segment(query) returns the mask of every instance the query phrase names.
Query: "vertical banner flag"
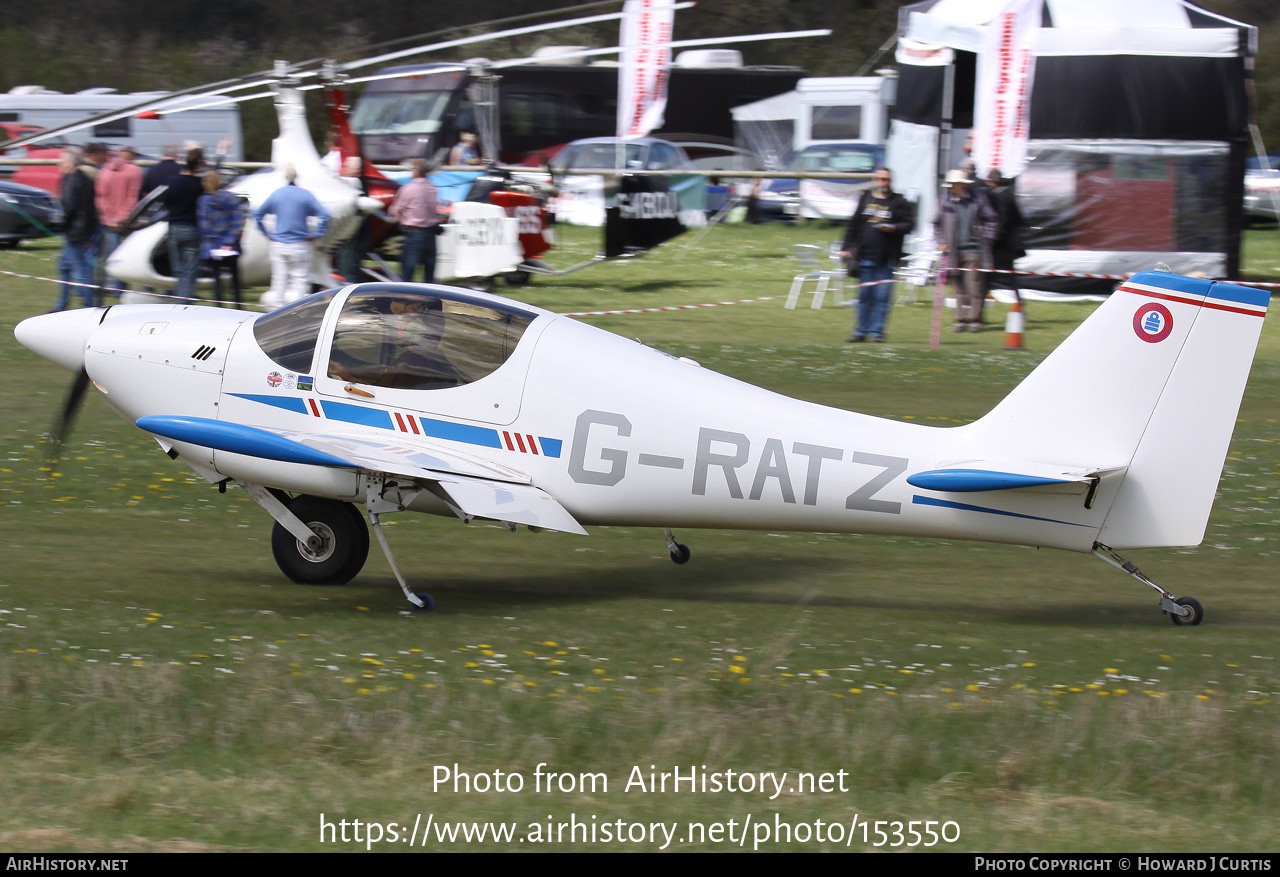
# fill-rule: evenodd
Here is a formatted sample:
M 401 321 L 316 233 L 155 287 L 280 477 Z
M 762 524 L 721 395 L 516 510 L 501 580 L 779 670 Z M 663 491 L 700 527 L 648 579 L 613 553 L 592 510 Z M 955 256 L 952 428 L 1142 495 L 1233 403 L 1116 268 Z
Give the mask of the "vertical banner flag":
M 617 135 L 621 138 L 642 137 L 663 124 L 671 56 L 670 42 L 672 38 L 675 0 L 626 0 L 621 24 Z
M 980 175 L 984 176 L 992 169 L 998 169 L 1006 178 L 1017 177 L 1025 167 L 1029 126 L 1029 112 L 1035 65 L 1035 44 L 1042 18 L 1043 0 L 1010 0 L 999 14 L 987 25 L 978 57 L 976 91 L 973 158 Z

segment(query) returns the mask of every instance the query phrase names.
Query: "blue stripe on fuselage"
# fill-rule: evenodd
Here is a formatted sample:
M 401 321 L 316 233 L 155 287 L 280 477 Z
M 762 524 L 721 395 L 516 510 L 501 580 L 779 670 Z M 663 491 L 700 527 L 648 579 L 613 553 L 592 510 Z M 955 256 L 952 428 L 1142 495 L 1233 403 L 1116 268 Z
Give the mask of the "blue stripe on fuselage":
M 486 447 L 501 449 L 502 445 L 497 430 L 490 428 L 468 425 L 422 417 L 417 417 L 425 435 L 433 437 Z
M 231 396 L 283 409 L 294 413 L 307 414 L 304 400 L 298 397 L 286 396 L 276 396 L 252 394 L 230 393 Z
M 912 497 L 914 504 L 926 505 L 952 509 L 984 513 L 1073 526 L 1091 526 L 1086 524 L 1082 524 L 1017 513 L 962 503 L 916 495 Z

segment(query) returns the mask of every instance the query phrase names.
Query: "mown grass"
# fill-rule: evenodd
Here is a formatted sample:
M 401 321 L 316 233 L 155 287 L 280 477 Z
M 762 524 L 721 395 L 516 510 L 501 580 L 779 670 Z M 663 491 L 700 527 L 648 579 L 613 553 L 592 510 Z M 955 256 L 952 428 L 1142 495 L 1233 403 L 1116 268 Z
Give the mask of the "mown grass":
M 669 822 L 911 820 L 956 820 L 962 834 L 951 850 L 1271 850 L 1280 798 L 1276 780 L 1279 606 L 1273 586 L 1280 456 L 1280 331 L 1267 324 L 1205 544 L 1193 549 L 1132 553 L 1145 572 L 1206 604 L 1205 625 L 1176 629 L 1156 610 L 1154 594 L 1087 556 L 1000 546 L 819 534 L 683 531 L 695 560 L 682 568 L 670 563 L 659 531 L 600 527 L 587 539 L 419 517 L 397 519 L 390 537 L 412 582 L 435 593 L 437 612 L 410 615 L 380 556 L 345 588 L 305 588 L 285 582 L 270 557 L 267 516 L 241 495 L 221 494 L 164 457 L 152 442 L 91 398 L 58 466 L 46 466 L 42 440 L 70 376 L 15 347 L 11 325 L 53 302 L 51 285 L 7 276 L 0 280 L 0 536 L 8 562 L 0 572 L 0 843 L 23 850 L 321 850 L 319 821 L 499 820 Z M 979 417 L 1080 321 L 1092 305 L 1029 305 L 1028 351 L 1003 352 L 1001 332 L 945 337 L 941 349 L 929 349 L 927 305 L 895 307 L 887 346 L 847 346 L 848 309 L 781 309 L 792 272 L 789 244 L 826 241 L 832 229 L 715 228 L 695 251 L 678 242 L 636 263 L 600 266 L 509 293 L 558 312 L 646 307 L 779 296 L 768 303 L 584 319 L 761 385 L 826 404 L 942 425 Z M 845 791 L 717 794 L 623 791 L 633 768 L 655 770 L 846 772 Z M 433 789 L 438 767 L 474 774 L 519 771 L 527 785 L 519 794 Z M 533 792 L 537 765 L 556 772 L 606 774 L 608 791 Z M 0 270 L 47 275 L 58 251 L 47 243 L 0 254 Z M 1274 228 L 1249 232 L 1250 271 L 1274 278 L 1280 259 Z M 558 265 L 590 251 L 594 238 L 570 229 Z M 847 848 L 796 839 L 766 849 Z M 603 849 L 571 840 L 537 849 Z M 455 841 L 431 849 L 495 848 Z M 675 847 L 723 850 L 728 841 Z

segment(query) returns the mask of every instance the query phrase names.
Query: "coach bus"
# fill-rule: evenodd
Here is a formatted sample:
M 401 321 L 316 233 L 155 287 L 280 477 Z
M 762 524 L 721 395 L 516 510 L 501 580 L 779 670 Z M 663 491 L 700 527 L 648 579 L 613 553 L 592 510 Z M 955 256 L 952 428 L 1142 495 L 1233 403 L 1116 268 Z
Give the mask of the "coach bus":
M 503 163 L 541 165 L 568 141 L 616 134 L 618 66 L 602 64 L 552 65 L 534 63 L 494 71 L 501 76 L 498 93 L 501 157 Z M 366 158 L 382 165 L 420 157 L 431 157 L 455 144 L 463 131 L 477 132 L 475 113 L 466 91 L 471 77 L 455 65 L 433 64 L 385 68 L 377 75 L 392 77 L 369 82 L 355 105 L 351 127 L 360 138 Z M 730 148 L 735 140 L 730 108 L 793 90 L 806 71 L 791 67 L 681 66 L 686 54 L 704 57 L 708 53 L 682 53 L 671 69 L 664 126 L 648 135 L 679 143 L 696 158 L 699 143 Z

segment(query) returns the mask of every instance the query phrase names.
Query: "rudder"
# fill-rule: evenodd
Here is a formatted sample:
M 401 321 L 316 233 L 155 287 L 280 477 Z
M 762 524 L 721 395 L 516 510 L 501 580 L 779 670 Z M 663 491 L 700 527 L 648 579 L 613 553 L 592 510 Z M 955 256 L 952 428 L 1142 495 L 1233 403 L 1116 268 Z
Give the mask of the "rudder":
M 1194 321 L 1143 434 L 1097 541 L 1116 549 L 1197 545 L 1203 539 L 1270 299 L 1268 291 L 1219 282 L 1201 281 L 1199 294 L 1167 286 L 1160 292 L 1151 291 L 1167 276 L 1148 272 L 1127 282 L 1116 295 L 1133 285 L 1139 295 L 1134 316 L 1135 334 L 1142 335 L 1141 313 L 1159 313 L 1162 306 L 1176 323 L 1184 312 L 1197 311 L 1191 317 Z M 1146 343 L 1161 343 L 1148 336 Z

